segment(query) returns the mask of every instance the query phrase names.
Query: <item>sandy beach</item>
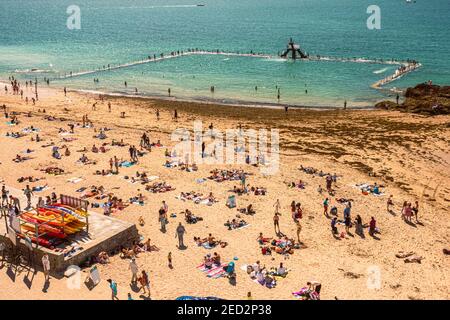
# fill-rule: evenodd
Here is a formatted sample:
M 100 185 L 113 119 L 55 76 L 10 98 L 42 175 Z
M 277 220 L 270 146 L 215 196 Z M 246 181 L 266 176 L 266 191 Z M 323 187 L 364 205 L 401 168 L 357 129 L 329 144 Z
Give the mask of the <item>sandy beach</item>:
M 39 99 L 35 105 L 23 99 L 34 96 L 31 88 L 24 89 L 24 98 L 13 94 L 10 86 L 7 94 L 2 83 L 0 93 L 0 106 L 5 104 L 10 118 L 2 117 L 0 124 L 0 179 L 7 188 L 24 189 L 26 185 L 49 187 L 33 196 L 44 198 L 52 193 L 80 196 L 76 190 L 82 187 L 99 186 L 125 201 L 142 193 L 146 198 L 143 205 L 131 204 L 124 209 L 111 213 L 113 217 L 136 224 L 143 239 L 149 239 L 160 251 L 139 253 L 136 260 L 140 270 L 146 270 L 151 278 L 151 299 L 174 299 L 180 296 L 213 296 L 228 299 L 244 299 L 250 290 L 254 299 L 295 299 L 292 293 L 304 287 L 309 280 L 322 283 L 321 299 L 450 299 L 450 260 L 442 249 L 450 249 L 450 116 L 431 117 L 383 110 L 337 110 L 281 109 L 243 107 L 106 96 L 101 100 L 98 95 L 68 92 L 66 97 L 61 89 L 39 86 Z M 211 122 L 216 130 L 236 129 L 240 124 L 243 130 L 278 129 L 280 140 L 279 171 L 274 175 L 262 175 L 260 167 L 238 164 L 198 164 L 198 171 L 190 172 L 164 167 L 166 148 L 170 151 L 176 142 L 171 140 L 171 133 L 179 127 L 192 131 L 195 120 L 202 120 L 205 131 Z M 119 299 L 126 299 L 129 292 L 136 299 L 141 299 L 142 292 L 135 292 L 130 284 L 129 260 L 114 256 L 110 257 L 110 264 L 97 264 L 102 280 L 91 292 L 83 284 L 80 289 L 67 290 L 67 279 L 52 278 L 47 290 L 43 293 L 44 277 L 40 271 L 34 276 L 30 286 L 24 280 L 29 274 L 22 272 L 15 275 L 14 282 L 8 272 L 7 263 L 0 263 L 1 299 L 111 299 L 107 278 L 117 281 Z M 303 210 L 300 248 L 286 256 L 275 253 L 263 255 L 257 239 L 260 232 L 266 237 L 276 237 L 273 224 L 274 206 L 278 198 L 281 204 L 280 229 L 287 237 L 296 239 L 296 226 L 291 216 L 291 201 L 300 202 Z M 354 226 L 347 234 L 344 225 L 338 225 L 339 236 L 332 236 L 330 218 L 323 214 L 323 200 L 330 198 L 330 207 L 337 206 L 339 220 L 346 205 L 335 199 L 352 199 L 352 220 L 359 214 L 366 225 L 373 216 L 380 232 L 373 238 L 364 227 L 364 238 L 356 234 Z M 245 181 L 248 185 L 267 188 L 266 195 L 245 194 L 236 196 L 237 208 L 230 209 L 224 205 L 234 186 L 240 186 L 240 181 L 215 182 L 210 179 L 198 184 L 198 179 L 209 177 L 215 168 L 228 170 L 241 169 L 250 174 Z M 153 143 L 159 140 L 163 146 L 153 148 L 130 167 L 121 168 L 118 175 L 93 175 L 98 170 L 108 170 L 111 157 L 129 160 L 128 147 L 111 146 L 112 139 L 137 146 L 144 131 Z M 214 279 L 197 269 L 206 254 L 219 253 L 224 263 L 235 261 L 237 281 L 233 286 L 226 277 Z M 286 277 L 277 281 L 276 287 L 269 289 L 252 280 L 244 267 L 258 260 L 269 269 L 283 263 L 289 271 Z M 159 177 L 151 182 L 165 182 L 176 189 L 165 193 L 151 193 L 142 185 L 122 178 L 136 176 L 136 171 Z M 210 206 L 176 199 L 181 193 L 192 191 L 206 195 L 212 192 L 218 202 Z M 256 210 L 254 215 L 240 215 L 250 226 L 236 230 L 228 230 L 224 223 L 236 217 L 237 209 L 250 205 Z M 406 223 L 401 215 L 403 201 L 419 203 L 419 222 Z M 209 250 L 195 245 L 194 236 L 205 238 L 209 233 L 228 244 L 223 249 L 219 246 Z M 299 170 L 300 166 L 313 168 L 337 176 L 333 196 L 326 191 L 325 177 Z M 166 233 L 161 232 L 157 214 L 163 200 L 168 204 L 168 213 L 176 213 L 176 217 L 170 217 Z M 175 234 L 179 221 L 186 227 L 185 250 L 178 250 Z M 363 194 L 357 184 L 380 185 L 381 195 Z M 87 115 L 94 127 L 88 128 L 75 126 L 74 133 L 70 133 L 68 123 L 81 124 L 83 115 Z M 187 209 L 204 220 L 188 225 L 181 212 Z M 53 176 L 39 170 L 53 165 L 65 170 L 63 175 Z M 412 252 L 421 262 L 406 263 L 404 258 L 395 257 L 401 252 Z M 15 138 L 6 135 L 32 126 L 40 130 Z M 26 149 L 31 149 L 30 159 L 19 163 L 12 161 L 19 154 L 23 156 Z M 63 156 L 60 160 L 53 158 L 51 142 L 60 148 Z M 32 183 L 18 182 L 18 178 L 29 176 L 43 179 Z M 106 153 L 91 153 L 92 145 L 99 147 L 105 142 Z M 84 165 L 77 163 L 83 153 L 95 164 Z M 390 214 L 385 207 L 390 194 L 395 205 Z M 289 188 L 287 183 L 303 181 L 304 188 Z M 18 125 L 8 125 L 13 111 L 17 113 Z M 94 137 L 106 126 L 106 139 L 100 140 Z M 173 269 L 168 267 L 167 256 L 171 251 L 173 259 Z M 140 216 L 146 221 L 144 227 L 137 224 Z M 74 177 L 82 179 L 75 184 L 67 181 Z M 30 141 L 38 133 L 42 141 Z M 174 109 L 178 114 L 178 121 L 173 120 Z M 71 156 L 63 155 L 67 146 Z M 95 212 L 103 213 L 102 208 L 93 208 Z M 77 152 L 86 146 L 87 152 Z M 156 118 L 157 108 L 161 119 Z

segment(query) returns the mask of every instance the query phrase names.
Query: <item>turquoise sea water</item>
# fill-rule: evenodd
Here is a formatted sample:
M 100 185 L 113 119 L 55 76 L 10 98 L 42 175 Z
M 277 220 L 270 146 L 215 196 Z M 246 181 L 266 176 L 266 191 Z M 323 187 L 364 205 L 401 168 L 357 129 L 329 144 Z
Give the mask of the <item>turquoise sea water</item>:
M 11 74 L 21 79 L 52 78 L 71 71 L 95 69 L 104 65 L 124 63 L 141 59 L 150 55 L 192 48 L 238 52 L 260 52 L 275 55 L 284 48 L 291 36 L 310 54 L 339 57 L 363 57 L 380 59 L 417 60 L 423 64 L 422 68 L 386 86 L 402 88 L 429 80 L 439 84 L 450 84 L 450 0 L 418 0 L 410 5 L 403 0 L 139 0 L 0 0 L 0 79 L 7 79 Z M 52 81 L 52 86 L 66 86 L 71 88 L 133 94 L 135 86 L 141 95 L 166 96 L 169 86 L 174 96 L 188 99 L 277 103 L 277 86 L 281 88 L 281 103 L 318 106 L 341 106 L 346 98 L 351 106 L 368 106 L 390 94 L 387 90 L 380 92 L 369 87 L 372 83 L 392 73 L 396 66 L 345 62 L 289 61 L 248 57 L 204 56 L 188 56 L 68 79 Z M 381 30 L 370 30 L 366 28 L 367 6 L 377 4 L 381 9 Z M 69 5 L 78 5 L 81 10 L 81 30 L 69 30 L 66 26 L 67 15 L 66 10 Z M 32 69 L 37 69 L 44 72 L 27 72 Z M 124 80 L 128 82 L 128 88 L 123 87 Z M 94 83 L 93 78 L 98 78 L 100 83 Z M 209 91 L 215 85 L 214 95 Z

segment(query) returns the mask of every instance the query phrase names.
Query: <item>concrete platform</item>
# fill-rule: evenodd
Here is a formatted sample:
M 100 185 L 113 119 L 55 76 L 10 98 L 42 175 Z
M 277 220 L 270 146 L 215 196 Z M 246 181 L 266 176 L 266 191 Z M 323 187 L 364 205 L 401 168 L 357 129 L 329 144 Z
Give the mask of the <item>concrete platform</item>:
M 41 257 L 46 253 L 50 259 L 52 274 L 56 275 L 65 271 L 69 266 L 74 265 L 78 266 L 89 258 L 103 251 L 110 253 L 122 245 L 126 246 L 130 244 L 139 237 L 136 225 L 114 218 L 93 212 L 89 212 L 89 233 L 83 231 L 67 238 L 63 245 L 57 247 L 60 251 L 51 250 L 44 247 L 36 248 L 36 244 L 33 244 L 33 252 L 36 265 L 40 266 Z M 0 242 L 12 244 L 7 234 L 5 223 L 5 218 L 0 218 Z M 24 197 L 20 190 L 16 190 L 9 188 L 11 194 L 18 197 L 21 200 L 21 204 L 26 204 Z M 25 245 L 24 239 L 17 242 L 19 249 L 26 253 L 29 249 Z M 67 254 L 72 248 L 77 248 L 74 252 Z

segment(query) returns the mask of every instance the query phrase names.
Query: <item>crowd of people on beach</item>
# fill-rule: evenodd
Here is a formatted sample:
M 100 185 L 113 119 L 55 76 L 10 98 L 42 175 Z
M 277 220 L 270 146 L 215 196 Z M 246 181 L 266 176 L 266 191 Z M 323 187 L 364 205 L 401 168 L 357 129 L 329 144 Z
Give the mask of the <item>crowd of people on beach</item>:
M 372 213 L 369 220 L 364 223 L 361 214 L 352 215 L 356 200 L 336 197 L 340 190 L 338 186 L 341 176 L 311 167 L 300 165 L 300 173 L 321 179 L 318 185 L 316 202 L 322 207 L 327 229 L 331 226 L 331 236 L 338 240 L 351 235 L 353 226 L 357 235 L 364 239 L 364 229 L 368 228 L 368 234 L 375 239 L 380 239 L 381 229 L 376 220 L 377 213 Z M 75 128 L 94 130 L 94 138 L 103 141 L 77 151 L 82 154 L 76 163 L 89 166 L 97 165 L 97 161 L 90 159 L 91 153 L 97 156 L 114 152 L 115 148 L 128 147 L 129 159 L 123 159 L 111 154 L 108 158 L 109 169 L 96 170 L 94 174 L 103 176 L 118 175 L 121 170 L 125 171 L 132 166 L 139 168 L 142 158 L 150 155 L 153 147 L 164 147 L 160 140 L 152 144 L 149 132 L 143 132 L 137 144 L 122 139 L 109 142 L 110 128 L 97 128 L 87 114 L 82 116 L 82 125 L 71 120 L 68 131 L 60 127 L 58 135 L 77 135 Z M 264 237 L 261 231 L 256 239 L 262 257 L 278 254 L 287 261 L 296 251 L 308 248 L 305 240 L 301 241 L 302 221 L 314 213 L 297 200 L 282 204 L 278 198 L 274 205 L 273 220 L 274 236 Z M 159 193 L 164 194 L 176 190 L 175 186 L 163 180 L 151 182 L 160 177 L 148 175 L 142 168 L 133 175 L 122 177 L 127 181 L 144 185 L 143 190 L 148 191 L 148 197 L 140 191 L 133 197 L 123 199 L 101 185 L 80 188 L 76 191 L 81 199 L 90 199 L 91 209 L 102 208 L 105 215 L 114 215 L 124 211 L 132 204 L 145 206 L 151 194 Z M 145 269 L 138 266 L 137 259 L 141 254 L 160 250 L 149 239 L 145 241 L 141 240 L 129 245 L 124 245 L 111 252 L 103 251 L 89 257 L 85 265 L 90 266 L 97 263 L 104 265 L 114 263 L 112 257 L 116 255 L 128 260 L 131 273 L 131 283 L 150 297 L 150 276 Z M 210 175 L 201 181 L 230 182 L 240 181 L 239 186 L 234 185 L 230 191 L 234 196 L 266 196 L 270 194 L 267 187 L 247 183 L 254 176 L 240 168 L 216 169 L 209 171 Z M 267 268 L 258 261 L 247 267 L 247 273 L 252 280 L 268 288 L 274 288 L 290 273 L 282 262 L 279 267 Z M 32 186 L 28 184 L 21 190 L 27 201 L 27 208 L 22 208 L 18 198 L 10 194 L 5 184 L 1 187 L 2 200 L 1 206 L 7 209 L 8 216 L 17 216 L 24 210 L 33 206 L 32 197 L 48 187 L 47 183 L 41 186 Z M 238 211 L 235 217 L 225 219 L 224 226 L 229 230 L 240 230 L 249 225 L 247 217 L 243 219 L 239 214 L 255 215 L 256 211 L 252 203 L 237 209 L 228 196 L 226 205 Z M 190 225 L 207 220 L 207 216 L 195 214 L 187 208 L 178 214 L 185 217 L 175 228 L 175 236 L 178 240 L 178 249 L 185 249 L 184 236 L 187 232 L 183 224 Z M 190 191 L 181 193 L 176 198 L 180 200 L 211 206 L 219 202 L 220 195 Z M 229 263 L 224 266 L 219 252 L 204 255 L 204 265 L 207 270 L 219 265 L 224 271 L 224 275 L 235 280 L 237 275 L 233 264 Z M 208 233 L 206 237 L 193 236 L 193 240 L 196 246 L 209 250 L 218 250 L 226 247 L 230 244 Z M 178 217 L 175 213 L 170 213 L 167 199 L 161 194 L 162 203 L 154 217 L 160 224 L 161 232 L 166 233 L 169 219 Z M 406 223 L 413 223 L 412 218 L 419 224 L 419 201 L 410 202 L 404 201 L 400 214 Z M 317 282 L 310 282 L 308 286 L 292 294 L 307 299 L 320 299 L 321 284 Z M 71 155 L 68 145 L 50 144 L 51 150 L 50 157 L 58 164 Z M 363 195 L 383 196 L 386 188 L 382 183 L 356 185 Z M 289 207 L 296 238 L 281 231 L 280 220 L 289 215 Z M 34 136 L 39 130 L 30 125 L 24 132 L 10 133 L 6 136 L 20 137 L 33 135 L 33 141 L 38 144 L 41 140 Z M 43 166 L 39 170 L 49 175 L 64 175 L 65 170 L 57 166 Z M 303 178 L 285 184 L 290 188 L 308 189 L 312 185 Z M 4 116 L 13 126 L 21 123 L 17 115 L 7 111 L 7 107 L 3 106 Z M 40 197 L 36 205 L 57 203 L 57 195 L 53 192 L 46 197 Z M 37 178 L 31 175 L 17 178 L 18 183 L 34 183 L 46 178 Z M 391 194 L 386 201 L 386 212 L 395 214 L 395 203 Z M 112 293 L 112 299 L 118 299 L 118 283 L 111 279 L 108 280 Z M 198 166 L 194 164 L 182 163 L 183 171 L 192 168 L 192 172 L 199 171 Z M 15 78 L 11 84 L 13 93 L 17 95 L 21 85 Z M 174 269 L 172 251 L 167 256 L 169 267 Z M 17 164 L 25 161 L 26 157 L 18 154 L 14 160 Z M 142 227 L 146 225 L 143 213 L 136 222 Z M 166 150 L 163 157 L 168 158 L 174 155 Z M 160 170 L 166 170 L 171 167 L 167 164 Z M 259 210 L 257 216 L 263 217 Z M 343 207 L 341 214 L 338 207 Z M 25 86 L 33 86 L 31 82 Z

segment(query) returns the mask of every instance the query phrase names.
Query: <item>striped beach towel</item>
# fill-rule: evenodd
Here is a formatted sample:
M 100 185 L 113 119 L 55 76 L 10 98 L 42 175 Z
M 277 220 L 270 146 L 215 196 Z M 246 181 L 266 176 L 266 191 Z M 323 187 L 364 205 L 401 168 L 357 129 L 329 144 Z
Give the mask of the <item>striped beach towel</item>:
M 211 268 L 206 268 L 204 264 L 200 264 L 202 265 L 197 266 L 197 270 L 198 269 L 203 272 L 206 273 L 207 277 L 215 279 L 221 277 L 224 273 L 225 275 L 225 271 L 223 268 L 228 265 L 226 264 L 222 264 L 219 266 L 215 265 Z

